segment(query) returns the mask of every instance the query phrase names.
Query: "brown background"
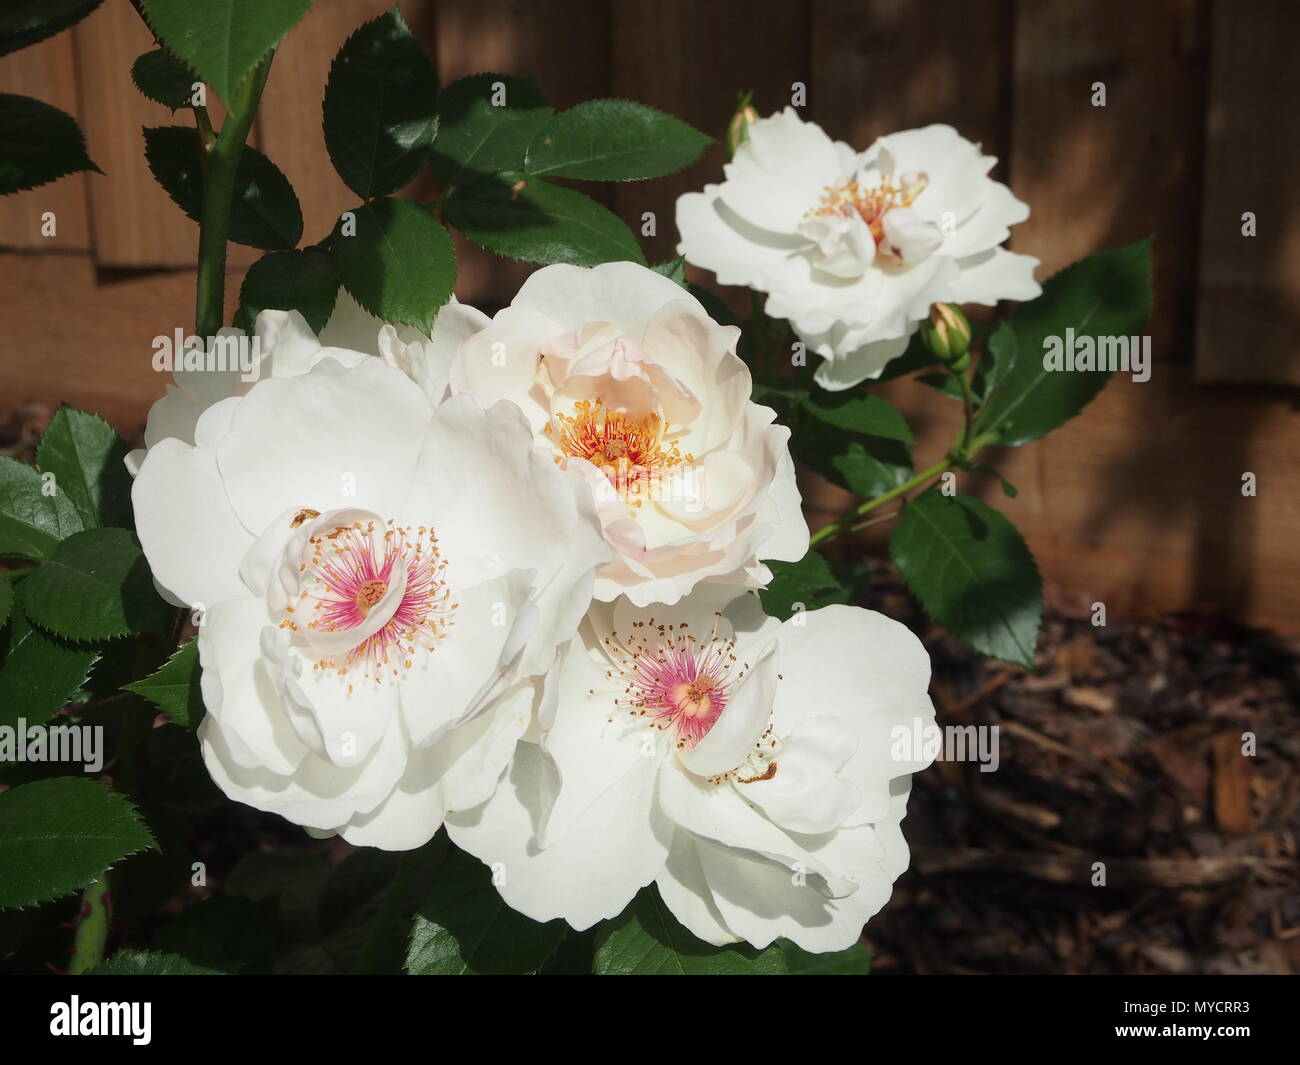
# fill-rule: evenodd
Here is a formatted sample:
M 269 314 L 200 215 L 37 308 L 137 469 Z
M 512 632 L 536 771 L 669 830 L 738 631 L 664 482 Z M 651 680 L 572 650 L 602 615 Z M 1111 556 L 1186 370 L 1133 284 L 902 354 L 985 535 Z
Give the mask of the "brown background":
M 557 107 L 612 94 L 652 103 L 717 136 L 744 88 L 765 114 L 788 104 L 793 82 L 807 85 L 806 115 L 859 148 L 886 131 L 948 121 L 1001 160 L 994 173 L 1032 206 L 1032 218 L 1014 231 L 1013 247 L 1044 260 L 1040 278 L 1093 251 L 1156 233 L 1155 365 L 1151 382 L 1116 379 L 1083 416 L 1040 443 L 998 457 L 1021 494 L 1001 504 L 1022 528 L 1055 592 L 1081 603 L 1104 601 L 1115 618 L 1208 605 L 1287 631 L 1297 630 L 1300 441 L 1295 388 L 1300 385 L 1300 209 L 1294 195 L 1299 168 L 1300 5 L 1289 0 L 779 0 L 511 2 L 507 0 L 402 0 L 407 20 L 436 56 L 444 82 L 480 69 L 534 76 Z M 0 90 L 37 96 L 78 116 L 103 175 L 77 175 L 0 202 L 0 414 L 28 400 L 66 401 L 102 412 L 124 431 L 135 431 L 164 383 L 150 370 L 150 339 L 192 321 L 196 229 L 154 184 L 143 162 L 141 127 L 172 121 L 133 89 L 127 71 L 151 37 L 126 0 L 110 0 L 72 31 L 0 60 Z M 304 206 L 306 240 L 319 239 L 353 198 L 330 169 L 320 134 L 320 100 L 330 59 L 349 32 L 392 0 L 319 0 L 278 54 L 253 139 L 288 174 Z M 598 192 L 630 224 L 654 210 L 660 231 L 646 245 L 652 262 L 673 254 L 673 199 L 718 177 L 723 156 L 716 146 L 701 163 L 672 178 Z M 457 295 L 490 309 L 507 301 L 526 269 L 465 248 Z M 919 465 L 941 454 L 956 411 L 929 391 L 908 383 L 889 387 L 920 432 Z M 813 520 L 820 523 L 850 502 L 838 489 L 807 485 Z M 232 294 L 255 251 L 232 245 Z M 1241 477 L 1248 470 L 1258 477 L 1258 497 L 1242 498 Z M 1240 235 L 1242 212 L 1256 212 L 1258 237 Z M 57 237 L 39 235 L 44 211 L 57 214 Z M 1090 105 L 1097 81 L 1106 85 L 1107 107 Z M 964 489 L 989 496 L 997 490 L 975 478 Z

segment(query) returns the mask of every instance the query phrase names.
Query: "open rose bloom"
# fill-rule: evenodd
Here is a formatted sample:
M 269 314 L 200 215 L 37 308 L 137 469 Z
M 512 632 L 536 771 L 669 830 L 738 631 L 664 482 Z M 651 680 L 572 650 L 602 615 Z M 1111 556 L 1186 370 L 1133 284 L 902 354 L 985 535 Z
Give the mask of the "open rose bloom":
M 1038 260 L 1002 249 L 1013 225 L 1028 218 L 1028 207 L 987 175 L 996 162 L 948 126 L 935 125 L 884 136 L 859 153 L 788 109 L 754 123 L 726 169 L 724 182 L 681 197 L 677 203 L 678 250 L 689 262 L 714 272 L 720 282 L 767 292 L 766 313 L 789 321 L 803 343 L 825 359 L 815 379 L 827 389 L 844 389 L 879 374 L 888 362 L 903 353 L 916 326 L 935 302 L 993 304 L 1003 299 L 1030 300 L 1041 292 L 1032 275 Z
M 352 842 L 400 850 L 419 845 L 435 834 L 447 810 L 474 805 L 489 796 L 545 690 L 542 679 L 588 607 L 596 567 L 608 558 L 586 483 L 537 451 L 520 411 L 504 403 L 485 411 L 467 396 L 434 408 L 414 381 L 380 359 L 360 356 L 350 365 L 325 357 L 300 376 L 268 379 L 209 407 L 198 419 L 193 442 L 162 438 L 146 454 L 132 491 L 138 531 L 158 584 L 172 599 L 200 609 L 199 648 L 206 713 L 200 732 L 206 765 L 228 795 L 321 832 L 338 832 Z
M 536 271 L 488 326 L 462 343 L 450 370 L 451 393 L 468 393 L 485 406 L 504 400 L 520 408 L 538 442 L 562 467 L 579 472 L 592 490 L 614 558 L 598 572 L 595 597 L 607 601 L 624 594 L 636 604 L 674 603 L 701 582 L 760 588 L 771 578 L 761 559 L 798 560 L 807 550 L 808 538 L 788 447 L 789 429 L 773 424 L 774 411 L 750 402 L 751 374 L 734 352 L 739 330 L 714 323 L 695 298 L 667 277 L 632 263 L 609 263 L 590 269 L 558 264 Z
M 625 599 L 593 610 L 556 672 L 556 704 L 543 710 L 540 744 L 520 743 L 507 779 L 484 807 L 450 816 L 447 830 L 458 844 L 500 869 L 499 888 L 509 904 L 539 921 L 562 917 L 579 930 L 618 914 L 641 888 L 653 881 L 673 914 L 696 935 L 714 945 L 745 939 L 759 948 L 784 935 L 811 952 L 839 950 L 855 943 L 866 920 L 883 906 L 909 857 L 900 829 L 912 774 L 927 762 L 894 760 L 893 729 L 916 730 L 932 723 L 928 655 L 909 629 L 874 612 L 833 606 L 780 623 L 763 615 L 753 595 L 744 595 L 722 613 L 712 609 L 718 598 L 698 593 L 673 607 L 635 608 Z

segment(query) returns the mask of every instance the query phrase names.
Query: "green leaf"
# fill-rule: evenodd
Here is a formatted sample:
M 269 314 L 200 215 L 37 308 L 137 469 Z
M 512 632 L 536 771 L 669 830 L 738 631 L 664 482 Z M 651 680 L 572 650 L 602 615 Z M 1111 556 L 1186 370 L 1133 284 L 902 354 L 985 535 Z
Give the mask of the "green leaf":
M 124 462 L 128 449 L 109 424 L 97 415 L 65 406 L 57 411 L 42 439 L 36 456 L 38 465 L 43 474 L 53 474 L 55 487 L 73 506 L 86 529 L 107 525 L 128 524 L 131 518 L 131 479 Z
M 226 101 L 247 74 L 303 16 L 310 6 L 312 0 L 202 0 L 143 0 L 144 11 L 150 25 L 166 47 L 185 62 Z
M 531 78 L 518 78 L 492 73 L 481 73 L 462 78 L 443 88 L 438 100 L 440 126 L 432 154 L 433 164 L 447 187 L 470 184 L 483 175 L 522 170 L 528 146 L 535 134 L 551 116 L 552 109 Z
M 584 102 L 555 116 L 537 133 L 528 149 L 525 170 L 529 175 L 604 181 L 638 180 L 669 175 L 693 163 L 710 143 L 712 139 L 680 120 L 646 105 L 622 99 L 600 99 Z
M 819 392 L 807 395 L 802 401 L 803 408 L 822 421 L 837 428 L 880 438 L 893 440 L 906 444 L 913 444 L 914 438 L 903 416 L 892 403 L 879 395 Z
M 177 955 L 152 951 L 123 950 L 90 971 L 85 975 L 144 975 L 148 976 L 165 975 L 227 975 L 223 971 L 196 965 Z
M 700 940 L 680 925 L 665 906 L 655 887 L 641 891 L 620 916 L 599 926 L 593 970 L 596 975 L 781 975 L 787 972 L 786 962 L 779 948 L 774 945 L 760 952 L 746 945 L 715 947 Z
M 860 434 L 819 421 L 803 423 L 791 442 L 795 457 L 829 480 L 865 499 L 873 498 L 905 482 L 911 474 L 912 466 L 910 448 L 899 440 Z
M 767 564 L 773 575 L 771 582 L 759 594 L 765 613 L 783 620 L 790 618 L 796 609 L 813 610 L 827 605 L 848 603 L 852 592 L 835 575 L 825 557 L 815 550 L 810 550 L 802 559 L 795 563 L 772 561 Z
M 357 29 L 342 46 L 331 67 L 323 104 L 325 141 L 332 163 L 346 185 L 364 199 L 385 195 L 405 186 L 421 169 L 438 129 L 437 97 L 438 79 L 431 61 L 409 30 L 396 7 Z
M 23 606 L 33 622 L 52 633 L 75 640 L 103 640 L 145 631 L 157 631 L 162 625 L 166 610 L 154 589 L 147 562 L 130 532 L 124 529 L 110 528 L 77 532 L 59 544 L 50 558 L 23 580 Z
M 1035 440 L 1077 415 L 1107 383 L 1111 373 L 1094 370 L 1050 371 L 1044 367 L 1045 341 L 1052 337 L 1063 343 L 1067 329 L 1072 329 L 1076 340 L 1089 336 L 1095 346 L 1099 337 L 1137 337 L 1144 328 L 1151 309 L 1151 243 L 1148 239 L 1126 247 L 1107 250 L 1071 265 L 1046 282 L 1041 297 L 1018 306 L 990 337 L 989 348 L 999 367 L 997 385 L 975 419 L 976 432 L 997 431 L 1000 444 L 1015 446 Z
M 405 970 L 414 975 L 453 975 L 534 974 L 542 966 L 564 936 L 564 923 L 558 920 L 541 925 L 508 907 L 492 885 L 490 869 L 465 852 L 454 850 L 448 854 L 439 877 L 417 910 L 407 951 Z
M 808 952 L 787 940 L 779 940 L 777 946 L 784 955 L 790 975 L 864 975 L 870 972 L 871 951 L 860 943 L 842 951 L 818 954 Z
M 96 9 L 103 0 L 8 0 L 4 10 L 0 12 L 0 55 L 6 55 L 52 36 L 73 25 Z
M 182 107 L 189 105 L 197 77 L 184 62 L 165 49 L 158 48 L 140 55 L 132 66 L 131 77 L 138 90 L 149 99 L 169 108 L 173 112 Z
M 123 857 L 154 846 L 154 840 L 129 801 L 99 781 L 74 777 L 60 777 L 31 783 L 0 793 L 0 866 L 6 873 L 0 880 L 0 909 L 33 905 L 80 890 Z
M 37 470 L 6 456 L 0 456 L 0 556 L 39 559 L 50 557 L 62 539 L 82 528 L 81 518 L 67 496 L 58 490 L 57 479 L 43 478 Z
M 412 326 L 428 335 L 439 308 L 449 300 L 455 284 L 456 262 L 450 235 L 428 210 L 407 200 L 383 198 L 345 212 L 328 240 L 331 260 L 345 288 L 367 312 L 384 321 Z M 349 236 L 348 214 L 354 215 L 355 232 Z
M 9 625 L 0 635 L 0 726 L 15 726 L 21 717 L 30 725 L 45 723 L 65 706 L 84 685 L 97 658 L 96 651 L 50 635 L 33 626 L 22 610 L 13 609 Z M 23 591 L 19 588 L 15 597 L 21 600 Z
M 14 595 L 11 581 L 6 575 L 0 578 L 0 628 L 7 621 L 12 607 Z
M 175 652 L 161 668 L 147 677 L 124 686 L 128 690 L 140 695 L 168 714 L 177 723 L 186 727 L 196 728 L 204 712 L 200 688 L 201 670 L 196 639 L 192 639 Z
M 1003 515 L 975 499 L 960 495 L 949 497 L 931 489 L 908 501 L 890 539 L 890 553 L 903 579 L 933 619 L 980 653 L 1033 669 L 1034 651 L 1043 608 L 1042 581 L 1033 558 L 1016 528 Z
M 684 288 L 689 290 L 686 269 L 686 261 L 683 255 L 658 264 L 653 264 L 650 268 L 669 278 Z
M 564 262 L 588 267 L 611 261 L 630 261 L 645 264 L 644 256 L 631 230 L 618 217 L 597 202 L 578 192 L 515 173 L 482 180 L 457 192 L 443 204 L 448 220 L 471 240 L 492 252 L 517 260 L 541 265 Z
M 83 134 L 74 118 L 57 108 L 36 99 L 0 92 L 0 195 L 35 188 L 69 174 L 84 171 L 102 172 L 88 157 Z
M 317 246 L 305 249 L 270 252 L 251 265 L 240 289 L 240 310 L 238 318 L 247 332 L 252 333 L 257 315 L 262 309 L 295 310 L 301 313 L 313 331 L 320 334 L 333 312 L 340 283 L 328 253 Z
M 245 145 L 240 155 L 230 216 L 229 240 L 261 249 L 292 249 L 301 237 L 303 224 L 300 206 L 292 187 L 279 169 L 257 149 Z M 203 174 L 202 153 L 198 130 L 182 126 L 165 126 L 144 129 L 146 160 L 155 178 L 177 205 L 193 220 L 199 221 L 203 192 Z

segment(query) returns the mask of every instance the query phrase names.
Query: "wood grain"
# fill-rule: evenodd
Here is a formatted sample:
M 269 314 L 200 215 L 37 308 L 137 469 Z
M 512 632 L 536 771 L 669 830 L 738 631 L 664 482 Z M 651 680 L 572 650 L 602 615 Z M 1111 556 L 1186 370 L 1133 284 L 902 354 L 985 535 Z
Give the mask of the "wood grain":
M 163 394 L 168 376 L 152 370 L 153 337 L 172 334 L 177 327 L 192 331 L 195 294 L 195 270 L 157 272 L 105 271 L 97 267 L 89 254 L 0 253 L 0 319 L 6 326 L 0 333 L 0 372 L 6 411 L 32 399 L 54 406 L 63 401 L 102 414 L 123 433 L 141 430 L 150 404 Z M 227 306 L 234 307 L 240 277 L 231 272 L 227 285 Z
M 1300 386 L 1300 351 L 1294 341 L 1300 322 L 1300 221 L 1294 176 L 1300 167 L 1300 115 L 1294 103 L 1300 96 L 1300 66 L 1294 59 L 1295 44 L 1300 38 L 1300 5 L 1280 0 L 1244 5 L 1216 0 L 1213 7 L 1213 55 L 1209 105 L 1206 118 L 1205 194 L 1201 224 L 1196 362 L 1198 379 L 1209 382 L 1269 382 Z M 1244 237 L 1242 215 L 1248 211 L 1256 215 L 1257 236 Z
M 615 187 L 615 211 L 640 235 L 645 212 L 654 214 L 656 235 L 641 239 L 650 262 L 659 262 L 676 255 L 675 202 L 679 195 L 720 179 L 725 156 L 723 139 L 741 92 L 752 92 L 760 114 L 778 110 L 790 103 L 792 83 L 810 81 L 808 46 L 809 16 L 808 4 L 778 0 L 723 0 L 705 5 L 666 4 L 653 0 L 630 0 L 614 5 L 611 30 L 612 48 L 616 61 L 613 73 L 613 94 L 649 104 L 685 120 L 717 140 L 698 162 L 681 173 L 652 181 L 622 183 Z

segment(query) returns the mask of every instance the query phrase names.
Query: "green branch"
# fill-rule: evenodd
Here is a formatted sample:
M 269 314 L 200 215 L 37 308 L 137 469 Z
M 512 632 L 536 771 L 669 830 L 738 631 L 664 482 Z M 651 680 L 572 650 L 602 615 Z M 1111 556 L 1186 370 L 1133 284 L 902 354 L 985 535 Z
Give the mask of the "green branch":
M 107 938 L 111 912 L 111 906 L 107 881 L 108 874 L 104 873 L 84 890 L 82 897 L 82 906 L 75 932 L 73 954 L 69 969 L 69 974 L 83 974 L 94 968 L 102 961 Z
M 228 104 L 227 118 L 206 156 L 207 169 L 204 178 L 200 222 L 196 306 L 196 333 L 202 340 L 215 335 L 224 323 L 224 304 L 227 245 L 232 201 L 239 161 L 255 116 L 274 53 L 270 53 L 241 83 Z

